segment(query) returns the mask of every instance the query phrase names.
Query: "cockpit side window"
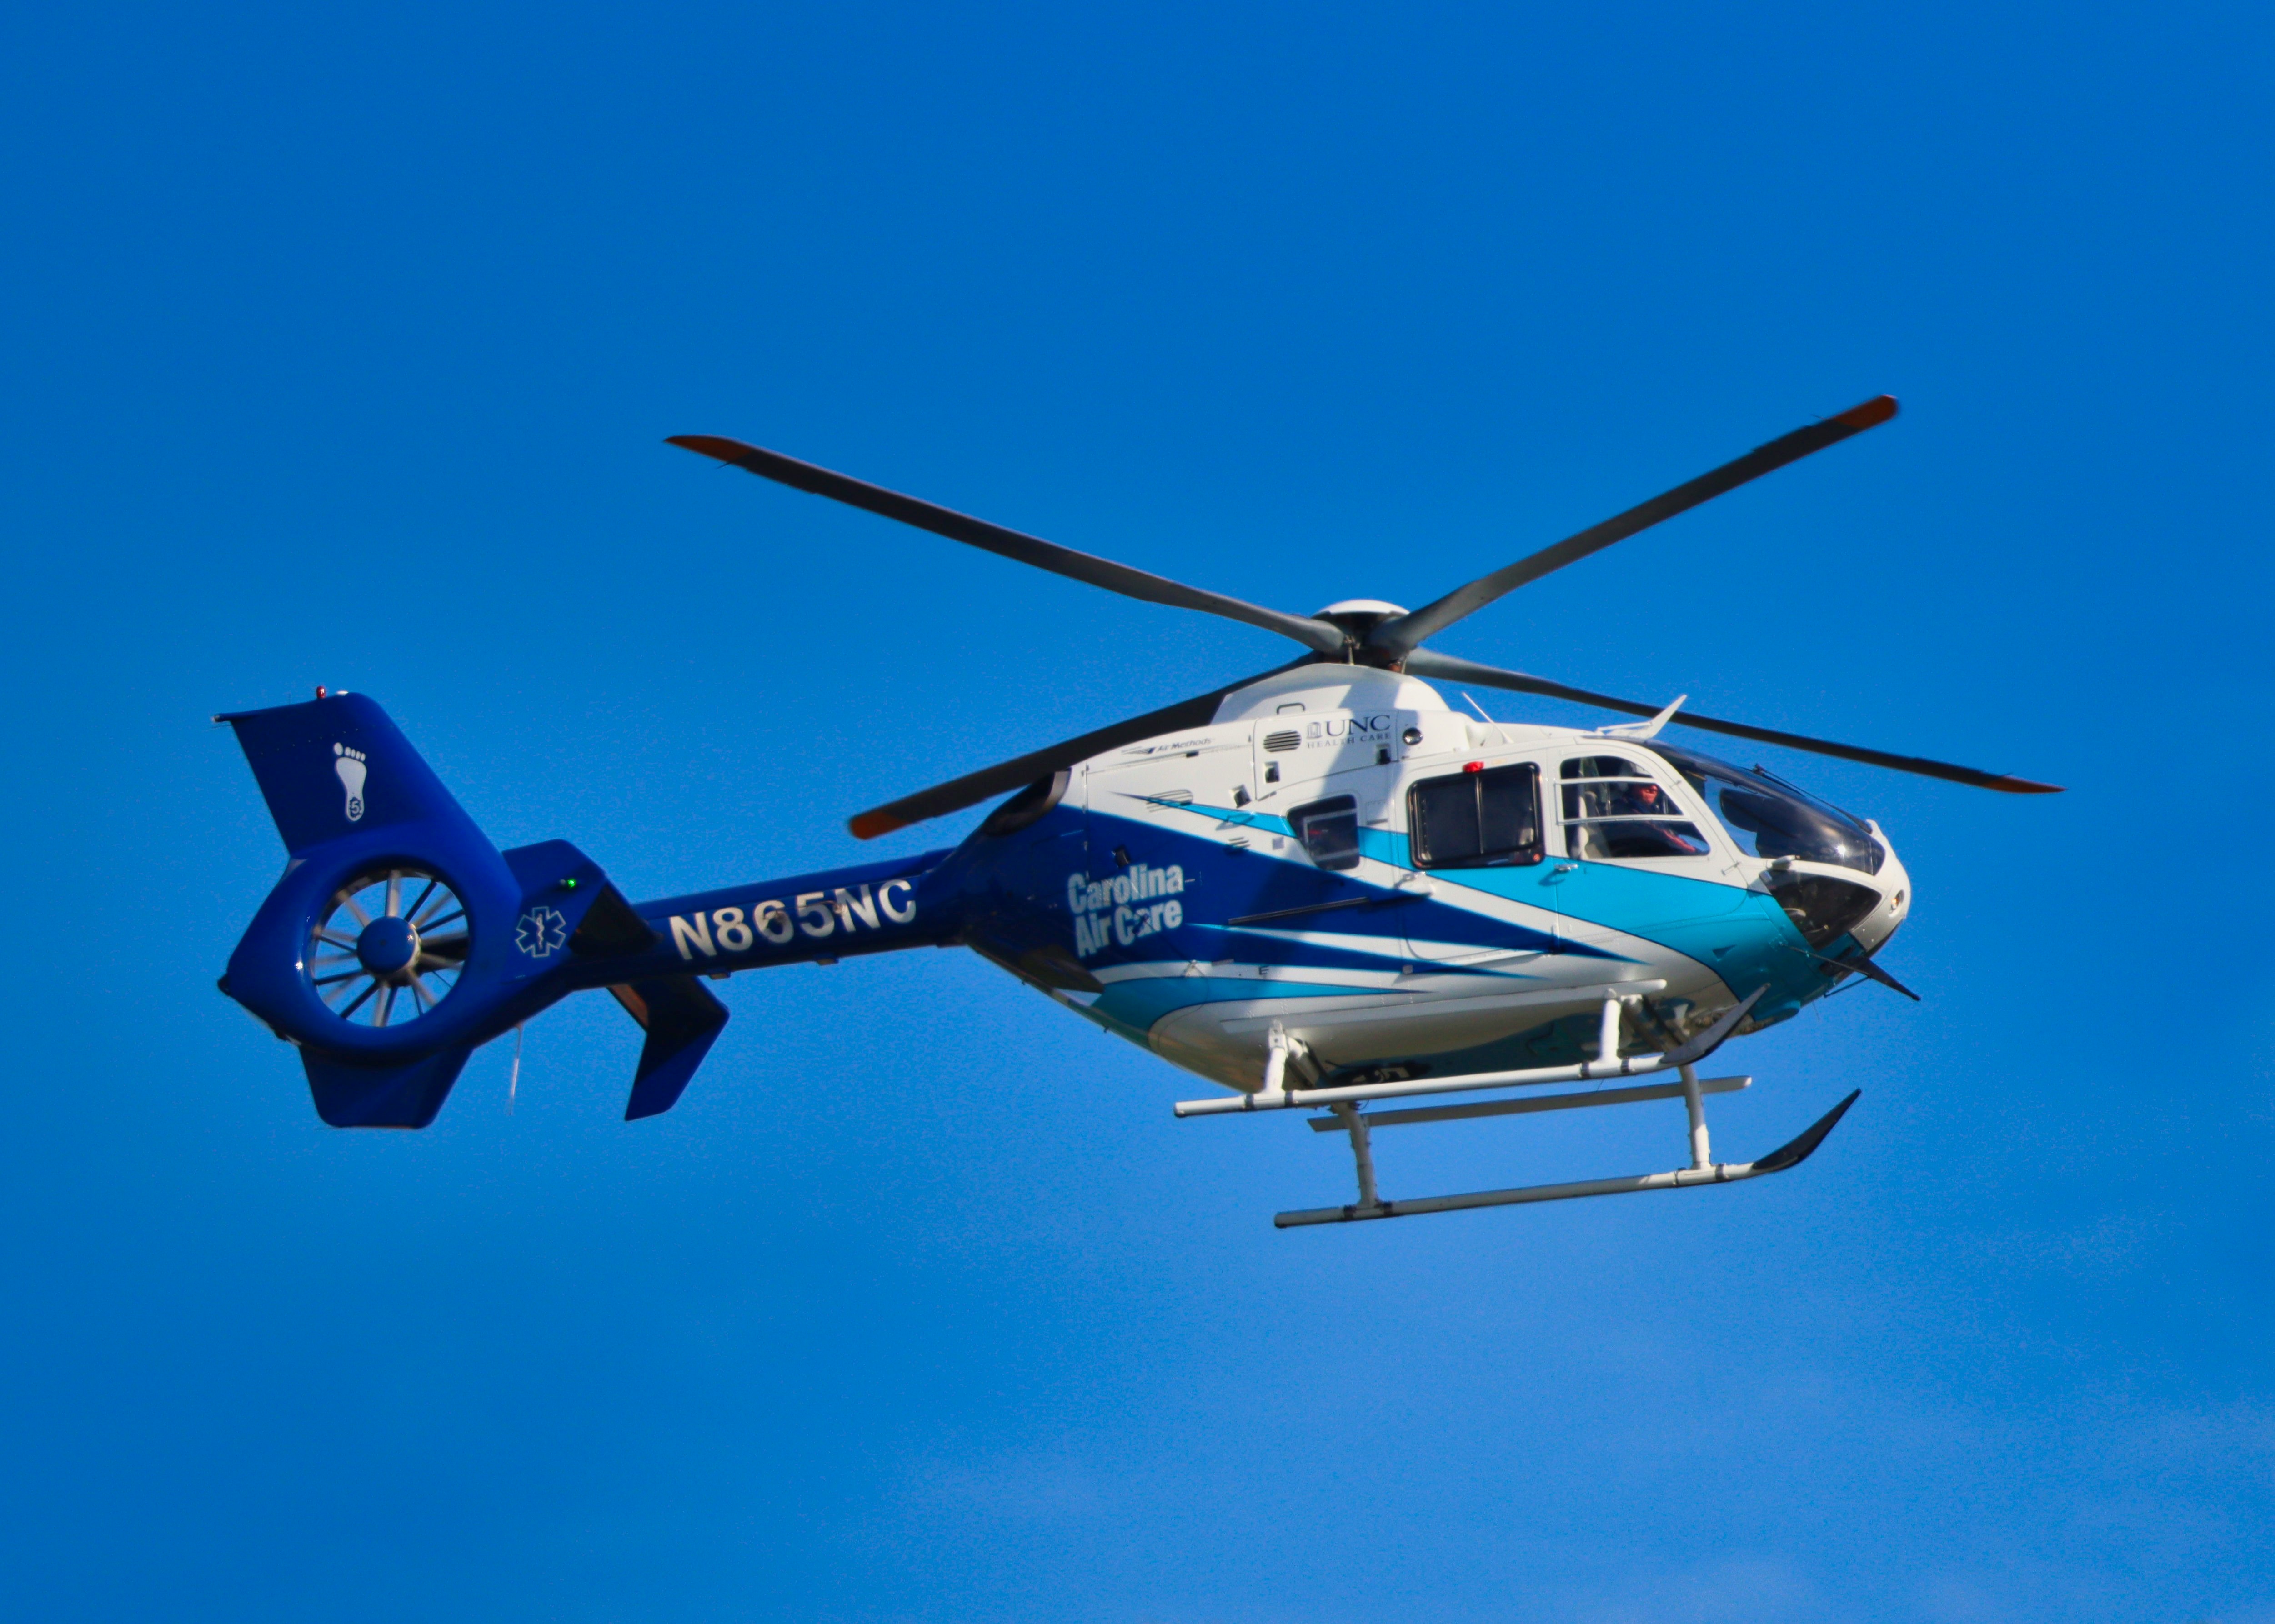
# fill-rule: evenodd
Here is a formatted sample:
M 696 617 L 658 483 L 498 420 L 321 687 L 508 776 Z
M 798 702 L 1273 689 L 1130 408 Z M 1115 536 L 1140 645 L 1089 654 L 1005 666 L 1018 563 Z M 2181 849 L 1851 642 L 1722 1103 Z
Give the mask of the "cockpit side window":
M 1600 778 L 1621 779 L 1646 778 L 1650 775 L 1646 768 L 1628 759 L 1614 756 L 1593 756 L 1568 759 L 1561 768 L 1561 776 L 1566 780 Z
M 1651 752 L 1671 763 L 1700 794 L 1748 854 L 1763 858 L 1789 857 L 1845 867 L 1868 874 L 1876 873 L 1886 858 L 1886 850 L 1858 820 L 1758 770 L 1750 772 L 1700 753 L 1653 742 Z
M 1414 861 L 1420 869 L 1538 865 L 1543 857 L 1538 767 L 1531 762 L 1490 768 L 1481 768 L 1420 781 L 1409 789 L 1409 830 Z
M 1288 815 L 1290 827 L 1317 867 L 1328 870 L 1348 870 L 1357 867 L 1360 859 L 1356 799 L 1349 795 L 1332 797 L 1293 809 Z
M 1562 821 L 1568 855 L 1589 860 L 1682 858 L 1710 856 L 1709 840 L 1667 791 L 1640 764 L 1622 757 L 1593 756 L 1568 759 L 1561 768 Z

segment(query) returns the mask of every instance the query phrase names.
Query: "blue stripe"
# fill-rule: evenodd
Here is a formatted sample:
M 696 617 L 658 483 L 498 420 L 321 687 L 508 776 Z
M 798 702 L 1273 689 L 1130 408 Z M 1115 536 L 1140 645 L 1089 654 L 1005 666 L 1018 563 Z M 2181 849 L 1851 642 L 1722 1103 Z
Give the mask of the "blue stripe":
M 1177 960 L 1209 964 L 1225 960 L 1284 970 L 1380 971 L 1392 962 L 1410 963 L 1410 939 L 1474 948 L 1549 951 L 1615 963 L 1639 962 L 1632 956 L 1463 907 L 1461 894 L 1470 891 L 1555 915 L 1562 897 L 1543 883 L 1557 872 L 1544 866 L 1430 871 L 1439 895 L 1425 899 L 1253 848 L 1230 849 L 1217 836 L 1117 816 L 1092 808 L 1088 814 L 1091 858 L 1124 846 L 1137 863 L 1181 865 L 1187 881 L 1180 898 L 1190 922 L 1122 948 L 1113 944 L 1085 959 L 1095 968 Z M 1771 989 L 1756 1016 L 1763 1023 L 1784 1018 L 1828 989 L 1797 933 L 1773 899 L 1737 886 L 1637 867 L 1586 862 L 1568 891 L 1568 919 L 1639 940 L 1696 962 L 1720 978 L 1735 998 L 1765 985 Z M 1095 1012 L 1135 1039 L 1175 1008 L 1222 1000 L 1346 996 L 1363 990 L 1334 984 L 1218 979 L 1206 975 L 1115 983 Z M 1283 815 L 1195 804 L 1175 809 L 1223 827 L 1293 838 Z M 1363 857 L 1411 871 L 1407 836 L 1386 830 L 1361 829 Z M 1265 933 L 1312 932 L 1379 941 L 1379 947 L 1333 945 Z M 1432 972 L 1510 980 L 1508 973 L 1432 961 Z M 1223 921 L 1287 908 L 1318 910 L 1236 928 Z M 1530 1054 L 1544 1041 L 1561 1051 L 1564 1039 L 1534 1032 L 1525 1039 Z M 1375 905 L 1317 909 L 1318 903 L 1359 900 Z
M 1215 839 L 1093 812 L 1093 850 L 1122 843 L 1134 851 L 1152 848 L 1143 860 L 1179 863 L 1195 882 L 1198 895 L 1186 897 L 1188 912 L 1205 912 L 1212 923 L 1332 901 L 1367 899 L 1373 906 L 1343 908 L 1257 923 L 1260 929 L 1299 931 L 1315 928 L 1332 934 L 1379 937 L 1386 940 L 1385 956 L 1410 957 L 1404 947 L 1409 939 L 1446 943 L 1477 950 L 1557 952 L 1625 963 L 1625 956 L 1559 939 L 1547 931 L 1508 921 L 1454 903 L 1432 900 L 1343 874 L 1322 872 L 1304 858 L 1277 857 L 1252 849 L 1232 850 Z M 1478 870 L 1434 872 L 1432 878 L 1490 895 L 1517 896 L 1507 875 L 1534 871 Z M 1284 818 L 1198 804 L 1179 811 L 1292 838 Z M 1402 866 L 1408 854 L 1405 835 L 1362 829 L 1361 855 Z M 1320 947 L 1324 957 L 1271 956 L 1263 962 L 1347 967 L 1353 962 L 1345 952 Z M 1111 963 L 1166 957 L 1160 944 L 1148 940 L 1133 955 L 1108 950 L 1096 961 Z M 1204 947 L 1185 955 L 1206 963 L 1223 956 L 1221 950 Z M 1238 956 L 1254 958 L 1244 944 Z

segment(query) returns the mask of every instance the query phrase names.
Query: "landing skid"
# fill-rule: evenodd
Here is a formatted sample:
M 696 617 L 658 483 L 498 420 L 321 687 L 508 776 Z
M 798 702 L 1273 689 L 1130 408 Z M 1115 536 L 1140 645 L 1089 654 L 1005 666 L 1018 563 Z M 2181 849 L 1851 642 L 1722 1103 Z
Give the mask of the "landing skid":
M 1709 1087 L 1686 1075 L 1684 1092 L 1691 1107 L 1694 1161 L 1690 1167 L 1651 1174 L 1393 1201 L 1381 1200 L 1376 1191 L 1366 1114 L 1348 1105 L 1337 1107 L 1337 1119 L 1315 1119 L 1313 1125 L 1324 1131 L 1350 1130 L 1359 1172 L 1360 1201 L 1347 1205 L 1279 1212 L 1273 1221 L 1281 1228 L 1690 1187 L 1738 1182 L 1788 1170 L 1812 1154 L 1862 1092 L 1856 1090 L 1794 1141 L 1750 1163 L 1714 1164 L 1704 1154 L 1705 1133 L 1698 1099 Z M 1516 1102 L 1534 1109 L 1626 1102 L 1595 1094 Z M 1667 1097 L 1677 1090 L 1618 1091 L 1629 1099 Z M 1713 1079 L 1718 1084 L 1743 1085 L 1745 1079 Z
M 1177 1103 L 1179 1117 L 1324 1107 L 1331 1114 L 1310 1119 L 1315 1131 L 1348 1133 L 1356 1165 L 1358 1200 L 1347 1205 L 1280 1212 L 1274 1221 L 1281 1228 L 1735 1182 L 1788 1170 L 1813 1153 L 1862 1092 L 1854 1091 L 1799 1137 L 1753 1162 L 1713 1162 L 1703 1110 L 1705 1094 L 1737 1091 L 1750 1084 L 1747 1077 L 1700 1078 L 1695 1067 L 1727 1039 L 1767 989 L 1754 993 L 1699 1034 L 1664 1054 L 1622 1057 L 1619 1054 L 1621 1000 L 1615 992 L 1605 1000 L 1596 1060 L 1569 1066 L 1315 1088 L 1289 1087 L 1289 1062 L 1304 1048 L 1274 1023 L 1269 1034 L 1263 1087 L 1253 1094 Z M 1379 1197 L 1371 1136 L 1379 1128 L 1633 1103 L 1679 1097 L 1687 1104 L 1690 1166 L 1666 1172 L 1392 1201 Z M 1368 1100 L 1636 1076 L 1676 1071 L 1680 1082 L 1373 1113 L 1363 1109 Z

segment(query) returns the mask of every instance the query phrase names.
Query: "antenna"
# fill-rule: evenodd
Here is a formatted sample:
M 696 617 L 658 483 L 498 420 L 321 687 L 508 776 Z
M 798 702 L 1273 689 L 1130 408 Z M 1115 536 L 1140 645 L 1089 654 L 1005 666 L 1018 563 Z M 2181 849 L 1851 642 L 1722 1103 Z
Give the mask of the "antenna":
M 1687 701 L 1687 694 L 1679 696 L 1646 721 L 1608 726 L 1597 729 L 1599 736 L 1646 741 L 1655 737 L 1680 707 Z
M 1462 691 L 1460 697 L 1489 725 L 1497 726 L 1478 703 L 1467 691 Z

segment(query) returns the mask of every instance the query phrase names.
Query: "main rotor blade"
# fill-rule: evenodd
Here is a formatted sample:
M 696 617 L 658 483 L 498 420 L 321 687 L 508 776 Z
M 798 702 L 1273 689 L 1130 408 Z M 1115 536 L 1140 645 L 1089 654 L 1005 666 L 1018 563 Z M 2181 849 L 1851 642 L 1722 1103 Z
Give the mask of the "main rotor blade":
M 1323 622 L 1255 605 L 1067 548 L 724 436 L 675 435 L 667 442 L 805 492 L 820 495 L 1036 567 L 1146 601 L 1210 613 L 1287 636 L 1319 652 L 1339 654 L 1344 647 L 1342 633 Z
M 1235 690 L 1311 661 L 1307 657 L 1226 685 L 1210 692 L 1005 761 L 858 814 L 849 821 L 854 836 L 866 840 L 1022 789 L 1054 773 L 1122 745 L 1149 737 L 1206 726 L 1222 699 Z
M 1413 612 L 1377 624 L 1366 641 L 1368 648 L 1395 656 L 1408 652 L 1450 625 L 1508 593 L 1737 487 L 1892 419 L 1898 411 L 1894 397 L 1882 395 L 1833 417 L 1788 434 L 1712 471 L 1491 574 L 1479 578 Z
M 1895 754 L 1708 717 L 1688 710 L 1676 713 L 1674 723 L 1806 752 L 2004 792 L 2029 794 L 2061 792 L 2062 787 L 1921 758 Z M 1404 665 L 1410 675 L 1530 693 L 1644 717 L 1655 716 L 1663 706 L 1615 698 L 1426 650 L 1415 650 Z

